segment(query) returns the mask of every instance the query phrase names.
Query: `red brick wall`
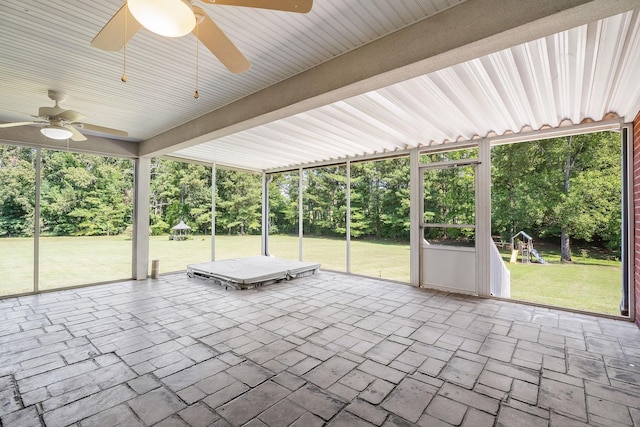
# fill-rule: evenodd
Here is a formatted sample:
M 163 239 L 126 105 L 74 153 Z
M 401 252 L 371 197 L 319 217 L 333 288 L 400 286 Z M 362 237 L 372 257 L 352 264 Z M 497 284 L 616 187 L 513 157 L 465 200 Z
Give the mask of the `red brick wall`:
M 634 219 L 634 227 L 635 245 L 634 256 L 635 260 L 634 269 L 634 284 L 636 324 L 640 327 L 640 111 L 633 122 L 633 167 Z

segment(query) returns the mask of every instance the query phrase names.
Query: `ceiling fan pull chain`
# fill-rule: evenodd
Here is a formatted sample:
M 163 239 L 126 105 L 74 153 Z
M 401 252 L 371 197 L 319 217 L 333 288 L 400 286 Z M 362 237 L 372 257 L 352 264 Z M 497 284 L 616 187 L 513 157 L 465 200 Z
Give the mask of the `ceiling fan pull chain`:
M 196 39 L 195 37 L 196 45 L 196 65 L 195 86 L 194 99 L 199 99 L 198 85 L 199 69 L 199 38 L 198 33 L 199 27 L 199 23 L 196 23 Z
M 129 11 L 128 10 L 128 4 L 125 4 L 126 11 L 124 19 L 124 29 L 123 38 L 124 42 L 123 51 L 123 74 L 121 78 L 121 81 L 125 83 L 127 82 L 126 67 L 126 60 L 127 38 L 127 24 Z

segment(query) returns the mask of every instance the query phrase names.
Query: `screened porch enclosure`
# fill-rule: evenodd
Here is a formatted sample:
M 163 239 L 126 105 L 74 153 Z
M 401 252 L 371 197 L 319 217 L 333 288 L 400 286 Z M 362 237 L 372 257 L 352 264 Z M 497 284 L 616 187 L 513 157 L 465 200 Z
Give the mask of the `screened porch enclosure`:
M 414 150 L 410 156 L 356 161 L 333 166 L 313 169 L 314 177 L 304 168 L 263 175 L 262 201 L 267 200 L 266 232 L 260 236 L 230 236 L 223 233 L 212 237 L 217 247 L 233 242 L 237 249 L 233 256 L 252 256 L 256 252 L 243 252 L 247 247 L 243 242 L 256 249 L 262 243 L 265 255 L 320 263 L 323 269 L 384 278 L 426 287 L 475 295 L 488 295 L 542 303 L 580 310 L 617 314 L 624 291 L 625 270 L 619 265 L 616 282 L 606 285 L 607 298 L 597 297 L 597 292 L 590 297 L 609 301 L 606 309 L 574 302 L 587 296 L 589 284 L 575 289 L 582 297 L 576 299 L 568 295 L 556 300 L 544 300 L 544 289 L 540 287 L 540 298 L 522 297 L 519 272 L 511 281 L 508 274 L 511 266 L 495 244 L 501 239 L 490 235 L 492 222 L 496 221 L 486 207 L 492 204 L 497 205 L 502 189 L 492 196 L 490 175 L 509 158 L 495 160 L 495 155 L 490 147 L 525 146 L 528 142 L 504 144 L 504 137 L 460 144 L 456 150 Z M 411 207 L 411 157 L 417 157 L 419 190 L 422 242 L 417 282 L 411 282 L 411 248 L 410 227 L 398 228 L 405 238 L 386 240 L 372 232 L 376 225 L 386 227 L 388 232 L 400 222 L 410 222 Z M 572 138 L 578 138 L 592 128 L 617 128 L 618 124 L 610 122 L 591 126 L 568 127 L 540 133 L 543 139 L 555 134 L 577 132 Z M 391 209 L 377 215 L 375 211 L 385 205 L 398 208 L 396 217 L 390 218 Z M 517 177 L 508 169 L 499 172 L 506 176 L 509 185 L 516 183 Z M 623 217 L 621 204 L 613 221 L 628 222 L 628 216 Z M 610 190 L 622 194 L 623 182 L 619 180 Z M 533 282 L 527 286 L 529 293 L 536 294 L 535 275 L 531 275 Z M 315 232 L 310 220 L 319 229 L 329 231 L 327 235 Z M 448 279 L 441 275 L 448 270 L 454 274 Z M 577 259 L 576 269 L 580 269 L 581 261 Z M 307 222 L 301 228 L 300 218 Z M 179 270 L 191 261 L 185 260 Z M 622 237 L 623 227 L 616 232 Z M 613 133 L 618 140 L 622 133 Z M 339 234 L 348 230 L 348 237 Z M 558 283 L 558 290 L 565 285 Z
M 527 287 L 534 296 L 525 296 L 517 290 L 520 273 L 505 281 L 504 270 L 525 268 L 507 264 L 504 254 L 497 267 L 491 257 L 496 245 L 490 224 L 496 220 L 487 209 L 487 200 L 500 196 L 500 189 L 492 197 L 491 179 L 487 181 L 487 170 L 504 177 L 509 184 L 517 184 L 517 178 L 505 162 L 516 160 L 513 154 L 495 154 L 508 147 L 520 148 L 526 155 L 528 142 L 505 144 L 502 138 L 459 143 L 454 151 L 416 149 L 405 155 L 349 161 L 331 166 L 270 173 L 243 172 L 167 160 L 154 160 L 156 179 L 150 186 L 164 189 L 163 195 L 170 194 L 158 171 L 168 167 L 193 174 L 176 189 L 180 191 L 167 199 L 150 196 L 152 220 L 149 230 L 157 230 L 149 238 L 149 261 L 159 260 L 161 273 L 184 271 L 189 264 L 240 257 L 260 255 L 320 263 L 323 269 L 392 280 L 420 286 L 475 295 L 507 297 L 583 310 L 617 314 L 626 279 L 626 308 L 631 298 L 623 264 L 616 267 L 618 281 L 608 285 L 608 295 L 597 299 L 611 301 L 606 309 L 571 304 L 571 298 L 555 300 L 547 298 L 542 290 L 537 296 L 535 281 Z M 35 188 L 27 183 L 32 177 L 41 188 L 36 211 L 35 197 L 27 206 L 23 221 L 12 225 L 28 229 L 31 217 L 42 210 L 38 238 L 11 239 L 12 252 L 4 259 L 20 268 L 7 268 L 12 286 L 2 288 L 5 296 L 126 278 L 132 246 L 124 231 L 131 228 L 127 197 L 133 195 L 133 181 L 119 180 L 120 188 L 99 187 L 90 191 L 114 191 L 123 197 L 120 202 L 123 210 L 119 222 L 114 214 L 78 205 L 70 219 L 55 215 L 54 208 L 64 193 L 53 184 L 57 179 L 77 186 L 76 193 L 68 193 L 67 200 L 83 200 L 85 178 L 77 165 L 89 165 L 100 173 L 115 173 L 118 169 L 131 179 L 133 174 L 126 161 L 50 151 L 45 152 L 46 181 L 35 180 L 38 151 L 4 146 L 12 167 L 23 170 L 23 175 L 5 172 L 7 183 L 12 178 L 26 200 L 35 195 Z M 593 143 L 592 159 L 622 159 L 617 182 L 607 191 L 622 194 L 628 174 L 628 140 L 619 141 L 622 133 L 610 133 L 611 147 L 606 155 L 600 143 Z M 97 225 L 106 226 L 114 236 L 69 237 L 50 235 L 72 225 L 79 228 Z M 198 232 L 184 240 L 169 239 L 170 224 L 183 217 Z M 620 205 L 620 260 L 627 256 L 629 240 L 622 230 L 629 229 L 626 205 Z M 545 132 L 542 137 L 572 131 L 578 135 L 560 137 L 578 139 L 593 126 L 583 126 Z M 418 235 L 411 239 L 411 213 L 418 205 Z M 174 219 L 164 224 L 159 206 L 165 206 Z M 411 260 L 412 246 L 417 244 L 420 257 L 417 265 Z M 253 200 L 250 208 L 235 195 L 238 188 L 245 197 Z M 595 124 L 598 129 L 619 127 L 617 122 Z M 578 268 L 584 255 L 574 251 Z M 72 170 L 61 169 L 61 163 L 75 165 Z M 501 209 L 499 197 L 493 201 L 494 209 Z M 98 216 L 107 214 L 111 221 L 98 221 Z M 539 247 L 541 257 L 547 257 L 545 250 Z M 410 198 L 417 193 L 418 204 Z
M 4 272 L 0 285 L 0 296 L 30 293 L 131 278 L 132 241 L 133 175 L 134 161 L 110 157 L 10 145 L 0 145 L 0 171 L 3 188 L 0 206 L 0 271 Z
M 500 244 L 499 254 L 510 272 L 511 297 L 520 300 L 615 315 L 625 311 L 629 278 L 623 261 L 629 250 L 628 244 L 629 236 L 623 231 L 630 229 L 629 202 L 622 197 L 628 191 L 629 163 L 629 141 L 618 132 L 599 132 L 492 147 L 492 238 Z

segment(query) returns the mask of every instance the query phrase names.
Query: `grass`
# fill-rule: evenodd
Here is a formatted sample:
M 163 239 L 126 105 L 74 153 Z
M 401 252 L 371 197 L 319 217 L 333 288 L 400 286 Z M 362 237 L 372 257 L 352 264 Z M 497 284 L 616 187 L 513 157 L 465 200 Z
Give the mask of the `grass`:
M 44 290 L 96 282 L 131 278 L 131 262 L 132 242 L 121 236 L 110 237 L 44 237 L 40 239 L 39 289 Z M 0 295 L 28 292 L 33 290 L 33 272 L 34 244 L 32 238 L 2 238 L 0 242 L 0 269 L 2 276 L 0 283 Z
M 131 255 L 132 251 L 132 241 L 123 236 L 95 237 L 40 237 L 39 289 L 44 290 L 98 282 L 127 279 L 132 275 Z M 352 272 L 407 282 L 409 278 L 409 245 L 353 241 L 352 246 Z M 0 295 L 8 295 L 33 291 L 33 238 L 2 238 L 0 242 L 0 271 L 4 272 L 0 285 Z M 159 259 L 161 273 L 184 270 L 188 264 L 210 261 L 210 236 L 196 236 L 192 239 L 183 241 L 169 240 L 167 236 L 151 236 L 149 242 L 150 260 Z M 342 271 L 346 270 L 346 245 L 345 240 L 305 237 L 303 244 L 303 259 L 321 263 L 322 268 Z M 261 254 L 260 236 L 253 235 L 237 236 L 216 235 L 216 259 L 223 259 Z M 298 259 L 298 238 L 289 236 L 271 236 L 269 240 L 270 253 L 280 258 Z
M 621 295 L 621 263 L 593 250 L 578 249 L 573 264 L 559 264 L 559 254 L 552 246 L 536 245 L 542 256 L 551 263 L 547 265 L 531 264 L 508 264 L 509 252 L 502 252 L 511 273 L 511 296 L 515 299 L 602 313 L 617 314 Z M 41 237 L 40 242 L 40 289 L 52 289 L 82 284 L 131 278 L 131 264 L 132 242 L 123 236 L 106 237 Z M 351 272 L 376 277 L 409 282 L 409 244 L 354 239 L 351 243 Z M 32 291 L 33 282 L 33 238 L 2 238 L 0 242 L 0 269 L 3 273 L 0 283 L 0 296 Z M 164 236 L 151 236 L 150 241 L 150 260 L 160 259 L 160 273 L 184 270 L 187 264 L 208 261 L 210 257 L 210 236 L 197 236 L 187 241 L 173 241 Z M 303 242 L 303 259 L 321 263 L 323 269 L 346 271 L 346 241 L 339 239 L 304 237 Z M 260 254 L 261 247 L 260 236 L 223 236 L 216 236 L 216 260 Z M 270 253 L 280 258 L 298 259 L 298 238 L 290 236 L 270 236 L 269 245 Z
M 621 296 L 621 267 L 572 264 L 508 264 L 511 275 L 511 298 L 526 301 L 614 315 L 619 315 L 619 307 Z
M 574 246 L 572 251 L 580 255 L 572 254 L 573 263 L 560 263 L 560 249 L 556 246 L 542 243 L 536 244 L 536 248 L 548 264 L 544 265 L 536 263 L 525 264 L 520 262 L 513 264 L 509 263 L 510 251 L 500 251 L 511 274 L 511 298 L 526 301 L 581 310 L 615 315 L 619 315 L 619 306 L 621 298 L 622 269 L 621 262 L 600 249 L 583 246 Z

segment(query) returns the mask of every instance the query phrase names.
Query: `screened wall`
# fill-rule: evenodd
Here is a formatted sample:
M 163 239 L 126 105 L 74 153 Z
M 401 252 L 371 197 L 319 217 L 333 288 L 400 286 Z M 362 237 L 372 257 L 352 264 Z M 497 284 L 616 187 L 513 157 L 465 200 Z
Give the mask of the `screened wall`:
M 0 269 L 3 273 L 0 288 L 0 296 L 23 293 L 32 291 L 34 287 L 34 226 L 36 198 L 36 175 L 37 155 L 35 149 L 5 145 L 0 145 L 0 203 Z
M 321 263 L 321 268 L 409 282 L 410 176 L 409 158 L 403 156 L 274 173 L 266 175 L 165 160 L 151 161 L 150 222 L 150 260 L 160 259 L 162 272 L 184 270 L 188 264 L 212 259 L 212 233 L 215 229 L 215 259 L 222 259 L 261 254 L 263 182 L 269 190 L 269 237 L 266 249 L 273 256 Z M 7 295 L 130 278 L 132 243 L 133 162 L 129 160 L 60 151 L 2 145 L 0 153 L 0 177 L 4 183 L 0 207 L 0 248 L 4 255 L 0 261 L 8 277 L 0 293 Z M 582 271 L 595 264 L 612 271 L 606 278 L 595 274 L 575 279 L 583 284 L 596 277 L 598 289 L 588 296 L 583 287 L 570 289 L 570 301 L 587 296 L 596 306 L 557 304 L 556 275 L 548 294 L 537 284 L 539 270 L 520 274 L 536 283 L 526 286 L 535 296 L 512 294 L 513 298 L 612 314 L 617 314 L 623 266 L 622 204 L 624 184 L 622 148 L 618 132 L 557 138 L 555 146 L 546 140 L 494 146 L 492 157 L 492 234 L 508 263 L 511 254 L 506 246 L 511 236 L 521 230 L 533 236 L 539 257 L 553 263 L 556 255 L 549 245 L 564 232 L 571 233 L 572 250 L 567 265 Z M 425 216 L 421 221 L 448 224 L 473 223 L 477 220 L 465 201 L 474 190 L 473 177 L 464 167 L 429 172 L 424 186 Z M 458 162 L 477 156 L 477 150 L 459 150 L 419 155 L 419 163 Z M 461 228 L 460 235 L 442 234 L 436 226 L 425 239 L 459 245 L 475 239 Z M 190 228 L 186 239 L 175 239 L 172 228 L 181 221 Z M 520 267 L 521 255 L 509 269 L 535 268 L 537 258 L 529 257 L 532 266 Z M 215 192 L 215 222 L 210 213 Z M 609 299 L 607 310 L 595 307 Z M 216 170 L 214 191 L 212 193 L 212 170 Z M 574 166 L 566 180 L 567 165 Z M 571 192 L 563 192 L 568 182 Z
M 298 260 L 300 243 L 299 232 L 299 201 L 300 179 L 299 171 L 273 173 L 267 176 L 268 187 L 269 223 L 268 253 L 274 257 Z
M 257 173 L 216 168 L 215 223 L 215 260 L 252 256 L 261 255 L 262 207 L 262 175 Z
M 40 202 L 39 288 L 43 290 L 99 282 L 131 278 L 131 239 L 133 180 L 133 164 L 131 160 L 60 151 L 42 150 L 42 162 Z
M 347 271 L 346 254 L 346 165 L 335 165 L 304 170 L 303 181 L 303 230 L 304 234 L 303 243 L 303 259 L 310 261 L 321 263 L 323 268 L 339 271 Z
M 184 271 L 189 263 L 210 261 L 211 255 L 211 167 L 196 164 L 164 159 L 155 158 L 151 160 L 150 203 L 150 228 L 149 245 L 150 261 L 159 260 L 159 272 Z
M 622 295 L 624 238 L 623 167 L 625 159 L 619 132 L 599 132 L 496 146 L 492 148 L 492 235 L 498 244 L 511 276 L 511 298 L 521 300 L 587 311 L 619 315 Z
M 352 163 L 350 168 L 351 172 L 350 247 L 350 271 L 353 273 L 405 282 L 409 282 L 409 273 L 410 191 L 410 166 L 408 157 Z
M 0 245 L 2 270 L 7 276 L 0 291 L 2 295 L 16 294 L 131 278 L 133 182 L 133 164 L 131 160 L 44 149 L 35 149 L 2 145 L 0 149 L 0 173 L 3 184 L 0 190 Z

